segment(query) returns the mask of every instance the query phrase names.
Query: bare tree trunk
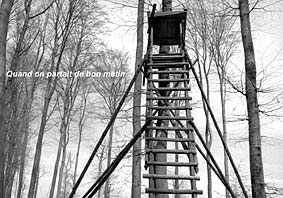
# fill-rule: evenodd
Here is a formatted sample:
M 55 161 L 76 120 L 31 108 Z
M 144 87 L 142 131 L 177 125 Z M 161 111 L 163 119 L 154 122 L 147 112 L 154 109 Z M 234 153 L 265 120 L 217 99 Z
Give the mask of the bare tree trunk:
M 72 160 L 71 152 L 69 152 L 67 157 L 67 161 L 64 169 L 64 180 L 63 195 L 62 197 L 64 198 L 68 197 L 68 189 L 72 187 L 71 186 L 69 186 L 73 184 L 69 183 L 69 179 L 71 179 L 71 174 L 70 176 L 73 161 Z
M 85 122 L 86 119 L 85 118 L 86 114 L 87 96 L 89 88 L 86 88 L 87 91 L 83 93 L 81 106 L 80 109 L 80 116 L 78 125 L 79 129 L 79 138 L 77 148 L 75 162 L 74 170 L 73 185 L 75 185 L 76 180 L 77 170 L 79 158 L 80 149 L 81 145 L 82 138 L 83 126 Z
M 209 103 L 210 103 L 209 90 L 209 83 L 207 67 L 207 56 L 206 46 L 203 47 L 205 52 L 203 57 L 203 64 L 198 63 L 200 80 L 200 84 L 202 88 L 204 87 L 203 74 L 204 76 L 206 88 L 206 96 Z M 206 122 L 205 131 L 205 139 L 208 149 L 210 149 L 212 144 L 212 138 L 210 125 L 209 118 L 209 113 L 205 103 L 203 99 L 202 102 L 202 104 L 205 115 Z M 207 197 L 210 198 L 212 197 L 212 180 L 211 169 L 209 165 L 207 163 Z M 199 57 L 200 56 L 199 51 L 196 51 L 196 55 Z M 207 155 L 207 160 L 210 161 L 210 158 L 208 154 Z M 203 40 L 202 42 L 207 42 Z
M 19 165 L 18 161 L 22 153 L 21 165 L 25 164 L 24 163 L 25 158 L 25 154 L 21 151 L 25 151 L 25 145 L 22 150 L 23 143 L 24 145 L 23 139 L 26 138 L 26 145 L 27 143 L 27 132 L 28 123 L 24 124 L 23 120 L 28 121 L 28 120 L 22 118 L 22 113 L 20 109 L 23 108 L 29 108 L 27 107 L 22 107 L 21 100 L 19 96 L 19 92 L 22 91 L 21 86 L 23 83 L 19 81 L 14 78 L 8 78 L 6 88 L 7 92 L 6 95 L 7 99 L 7 103 L 6 116 L 9 117 L 8 127 L 9 135 L 7 140 L 6 145 L 8 156 L 8 161 L 6 169 L 6 173 L 5 182 L 6 191 L 5 196 L 10 197 L 12 192 L 14 177 L 17 170 L 18 172 Z M 22 27 L 20 27 L 19 16 L 22 11 L 18 11 L 17 15 L 17 25 L 19 25 L 17 35 L 17 41 L 15 49 L 12 57 L 11 62 L 10 71 L 16 71 L 18 67 L 21 55 L 23 55 L 22 47 L 25 41 L 25 36 L 28 29 L 30 10 L 32 0 L 24 0 L 24 11 L 25 13 L 24 18 L 24 22 Z M 26 117 L 29 110 L 26 109 L 24 113 Z M 20 179 L 22 177 L 23 169 L 21 169 L 21 174 L 19 174 Z M 24 129 L 24 133 L 18 129 Z M 22 165 L 21 168 L 25 168 Z M 21 180 L 19 184 L 21 186 Z M 26 103 L 26 101 L 23 102 Z
M 74 170 L 73 185 L 75 185 L 77 172 L 78 163 L 80 150 L 81 143 L 82 137 L 83 126 L 84 112 L 83 115 L 80 119 L 79 124 L 79 138 L 77 148 L 76 154 L 75 165 Z M 85 103 L 83 108 L 85 109 L 83 111 L 85 112 L 85 110 L 86 105 Z
M 67 95 L 65 99 L 63 99 L 64 103 L 64 112 L 62 117 L 62 121 L 60 133 L 61 135 L 60 139 L 60 143 L 59 147 L 61 147 L 62 156 L 61 161 L 59 173 L 57 189 L 57 193 L 56 197 L 59 198 L 63 197 L 62 196 L 62 183 L 64 176 L 64 170 L 66 166 L 65 163 L 66 165 L 67 146 L 69 142 L 69 129 L 71 113 L 73 106 L 75 100 L 71 100 L 73 99 L 72 96 L 68 95 Z M 71 88 L 68 86 L 72 86 L 70 85 L 68 85 L 66 91 L 66 93 L 70 93 Z M 56 171 L 55 178 L 55 182 L 56 184 L 56 179 L 57 173 Z M 68 157 L 67 166 L 69 162 L 70 161 Z M 60 160 L 60 156 L 59 155 L 58 161 Z M 76 96 L 77 95 L 73 96 L 76 97 Z
M 6 140 L 5 123 L 4 119 L 5 117 L 5 95 L 6 67 L 6 44 L 8 28 L 9 20 L 9 18 L 14 0 L 2 0 L 0 8 L 0 99 L 1 97 L 0 104 L 0 197 L 4 198 L 5 186 L 4 188 L 5 174 L 4 170 L 5 168 L 5 138 Z
M 113 139 L 114 123 L 113 121 L 113 124 L 110 129 L 109 134 L 108 150 L 107 155 L 107 167 L 109 167 L 111 163 L 112 147 Z M 108 178 L 105 183 L 105 185 L 104 198 L 110 198 L 110 194 L 111 188 L 110 183 L 110 179 Z
M 81 143 L 82 137 L 82 127 L 80 124 L 79 129 L 79 138 L 77 147 L 76 156 L 75 162 L 74 173 L 73 181 L 73 185 L 75 185 L 77 172 L 78 163 L 80 150 Z
M 102 167 L 104 156 L 104 152 L 105 146 L 102 145 L 102 150 L 99 157 L 98 172 L 98 178 L 100 176 L 102 171 Z M 98 198 L 102 197 L 101 196 L 101 187 L 98 192 Z
M 35 88 L 36 88 L 36 80 L 32 79 L 28 79 L 25 86 L 26 86 L 26 97 L 23 106 L 23 127 L 22 125 L 23 131 L 23 137 L 22 139 L 19 153 L 21 153 L 20 156 L 19 175 L 19 179 L 17 193 L 17 198 L 21 198 L 23 189 L 24 179 L 25 173 L 24 175 L 26 164 L 26 153 L 28 142 L 29 133 L 30 117 L 29 119 L 33 100 Z
M 28 141 L 28 128 L 25 128 L 24 131 L 24 139 L 22 143 L 22 150 L 20 162 L 19 180 L 18 185 L 17 194 L 17 198 L 21 198 L 22 196 L 22 194 L 24 179 L 25 164 L 26 156 L 25 158 L 26 152 Z
M 131 197 L 134 198 L 141 198 L 141 139 L 139 138 L 133 147 L 132 176 L 132 193 Z M 137 131 L 138 132 L 141 127 L 141 118 L 140 120 L 141 112 L 141 98 L 142 78 L 141 74 L 139 74 L 135 82 L 134 88 L 133 111 L 133 135 L 135 135 Z M 137 38 L 136 57 L 135 70 L 137 69 L 142 60 L 143 50 L 143 34 L 144 12 L 144 0 L 139 0 L 138 3 L 137 29 Z
M 28 198 L 32 198 L 35 196 L 36 178 L 39 171 L 39 166 L 41 155 L 42 147 L 44 132 L 46 124 L 48 109 L 51 98 L 48 91 L 46 93 L 44 105 L 42 113 L 41 122 L 39 133 L 36 146 L 36 152 L 35 154 L 33 166 L 31 179 L 29 191 L 28 196 Z M 51 86 L 51 82 L 49 85 L 49 89 L 48 87 L 47 90 L 50 90 Z
M 172 11 L 172 0 L 162 0 L 162 11 L 164 12 L 168 11 Z M 168 184 L 167 180 L 156 179 L 156 188 L 164 189 L 168 189 Z M 162 162 L 166 162 L 167 160 L 167 155 L 162 153 L 156 153 L 155 157 L 155 161 Z M 167 167 L 165 166 L 156 166 L 156 174 L 165 175 L 167 175 Z M 156 145 L 157 150 L 158 149 L 166 149 L 167 147 L 167 142 L 165 141 L 158 141 Z M 158 53 L 163 53 L 167 54 L 170 53 L 170 47 L 168 46 L 160 46 L 160 52 Z M 167 131 L 162 130 L 158 130 L 160 131 L 157 131 L 159 137 L 164 138 L 166 138 L 168 134 L 167 135 Z M 167 198 L 170 196 L 167 194 L 157 194 L 156 197 L 159 198 Z M 169 78 L 168 74 L 160 74 L 158 78 L 163 79 Z M 168 121 L 160 121 L 162 122 L 159 124 L 157 125 L 162 126 L 168 126 Z M 164 111 L 165 112 L 158 112 L 159 116 L 167 116 L 168 112 Z M 167 87 L 169 83 L 159 83 L 159 87 Z M 166 96 L 168 92 L 164 91 L 166 92 L 160 92 L 161 97 L 162 96 Z M 159 106 L 162 106 L 161 102 L 160 104 L 159 102 Z
M 60 134 L 60 138 L 58 146 L 56 158 L 55 162 L 55 166 L 54 167 L 52 180 L 49 196 L 49 198 L 53 198 L 55 190 L 57 175 L 59 166 L 60 158 L 61 160 L 62 147 L 62 143 L 63 137 L 61 133 Z M 61 123 L 61 128 L 63 124 L 64 123 Z M 59 130 L 62 131 L 62 130 L 63 129 Z
M 65 198 L 67 195 L 66 191 L 67 193 L 67 182 L 68 172 L 67 168 L 66 168 L 64 176 L 64 186 L 63 190 L 64 188 L 63 193 L 63 197 Z
M 63 176 L 64 172 L 66 157 L 66 149 L 67 145 L 66 136 L 66 131 L 65 134 L 63 136 L 62 141 L 63 139 L 62 144 L 62 156 L 60 168 L 59 173 L 58 184 L 57 189 L 57 193 L 56 198 L 61 198 L 61 193 Z
M 248 114 L 249 134 L 250 163 L 251 184 L 252 188 L 252 198 L 266 198 L 264 176 L 262 159 L 261 144 L 260 122 L 259 113 L 259 108 L 257 96 L 256 73 L 256 66 L 254 50 L 253 42 L 251 32 L 251 28 L 249 14 L 250 13 L 248 0 L 239 0 L 240 15 L 241 23 L 241 31 L 245 57 L 245 67 L 246 77 L 245 81 L 246 91 L 246 97 Z
M 25 103 L 23 107 L 24 108 L 23 112 L 24 124 L 23 128 L 24 136 L 20 146 L 21 150 L 20 162 L 19 173 L 19 179 L 17 193 L 17 198 L 21 198 L 22 194 L 23 183 L 24 179 L 25 164 L 26 156 L 26 151 L 28 142 L 29 128 L 29 113 L 31 106 L 31 102 L 32 98 L 28 97 L 31 96 L 28 94 L 27 94 Z M 33 94 L 31 95 L 32 97 L 33 95 Z
M 204 103 L 203 102 L 204 106 L 203 104 L 204 107 L 206 119 L 205 137 L 206 143 L 208 148 L 211 149 L 212 143 L 212 136 L 210 124 L 209 117 L 209 113 L 207 108 L 206 108 Z M 208 182 L 208 198 L 212 198 L 212 175 L 211 168 L 208 164 L 207 166 L 207 170 Z M 206 95 L 208 103 L 210 103 L 210 92 L 209 94 L 210 88 L 208 76 L 208 73 L 206 73 L 205 68 L 206 68 L 204 65 L 204 72 L 206 83 Z M 210 160 L 210 158 L 208 154 L 207 153 L 207 158 L 209 162 Z
M 6 147 L 8 147 L 8 161 L 6 169 L 6 183 L 5 185 L 7 190 L 6 193 L 6 197 L 10 197 L 13 186 L 13 184 L 15 173 L 18 169 L 18 159 L 21 155 L 20 154 L 22 151 L 21 147 L 23 142 L 24 133 L 20 132 L 18 128 L 22 128 L 22 124 L 21 113 L 20 108 L 21 110 L 21 100 L 19 96 L 19 92 L 21 91 L 21 86 L 22 82 L 20 82 L 15 78 L 8 78 L 7 83 L 6 89 L 7 91 L 6 95 L 7 99 L 7 106 L 9 110 L 8 116 L 12 116 L 9 119 L 8 130 L 10 135 L 6 143 Z M 17 26 L 20 26 L 16 29 L 18 30 L 17 35 L 17 41 L 15 49 L 12 57 L 10 69 L 12 71 L 16 71 L 18 67 L 20 61 L 20 57 L 23 55 L 22 51 L 22 47 L 25 41 L 25 36 L 27 32 L 30 19 L 30 12 L 31 4 L 32 0 L 24 0 L 24 11 L 17 12 Z M 24 22 L 21 28 L 20 20 L 20 16 L 24 17 Z M 21 15 L 22 12 L 26 15 Z M 13 163 L 10 161 L 14 161 Z M 22 157 L 25 158 L 25 156 Z
M 209 118 L 209 113 L 204 101 L 204 99 L 202 102 L 206 120 L 205 133 L 205 139 L 208 149 L 212 148 L 211 147 L 212 141 L 210 125 Z M 206 95 L 208 102 L 210 101 L 209 98 L 209 86 L 208 75 L 205 70 L 205 65 L 200 65 L 199 63 L 199 67 L 200 83 L 203 88 L 204 81 L 203 83 L 201 68 L 202 66 L 204 69 L 204 77 L 206 81 Z M 207 165 L 207 197 L 210 198 L 212 197 L 212 182 L 211 169 L 209 165 Z M 210 158 L 208 154 L 207 153 L 207 158 L 209 162 L 210 160 Z
M 226 97 L 225 99 L 226 91 L 226 85 L 224 81 L 224 73 L 222 73 L 226 71 L 222 71 L 220 82 L 220 88 L 221 106 L 222 113 L 221 114 L 222 118 L 223 132 L 223 138 L 226 144 L 227 144 L 228 139 L 227 128 L 226 109 Z M 224 164 L 225 178 L 228 183 L 229 183 L 229 172 L 228 161 L 228 157 L 225 151 L 224 152 Z M 228 195 L 230 194 L 228 190 L 226 188 L 226 198 L 227 198 L 231 197 Z
M 61 197 L 62 191 L 62 182 L 64 174 L 64 171 L 66 159 L 67 150 L 66 152 L 68 142 L 67 138 L 68 134 L 68 129 L 70 122 L 70 118 L 73 105 L 74 104 L 70 101 L 68 100 L 72 100 L 72 97 L 69 95 L 70 93 L 71 88 L 69 87 L 72 86 L 68 83 L 66 90 L 67 95 L 65 96 L 65 100 L 63 97 L 64 105 L 63 115 L 61 121 L 62 122 L 61 125 L 60 133 L 61 135 L 60 140 L 60 144 L 59 146 L 61 150 L 60 151 L 61 153 L 62 151 L 62 155 L 60 167 L 58 179 L 57 192 L 57 193 L 56 197 L 59 198 Z M 57 171 L 55 174 L 55 182 L 56 184 Z M 59 155 L 58 161 L 60 160 L 60 156 Z M 59 149 L 58 152 L 59 153 Z
M 6 193 L 5 191 L 5 197 L 10 198 L 12 194 L 13 182 L 15 177 L 16 171 L 16 165 L 17 165 L 15 161 L 16 161 L 17 157 L 15 157 L 13 161 L 11 168 L 10 166 L 9 169 L 10 171 L 8 172 L 9 176 L 9 181 L 8 179 L 6 184 L 5 182 Z
M 36 174 L 35 188 L 34 195 L 33 193 L 33 198 L 37 198 L 37 194 L 39 182 L 40 166 L 39 169 L 39 170 Z

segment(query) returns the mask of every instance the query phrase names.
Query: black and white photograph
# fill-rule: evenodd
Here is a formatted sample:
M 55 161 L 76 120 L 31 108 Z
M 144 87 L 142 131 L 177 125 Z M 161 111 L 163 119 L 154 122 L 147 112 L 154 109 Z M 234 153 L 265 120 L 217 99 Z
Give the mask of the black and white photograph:
M 283 0 L 0 0 L 0 198 L 283 198 L 283 6 Z

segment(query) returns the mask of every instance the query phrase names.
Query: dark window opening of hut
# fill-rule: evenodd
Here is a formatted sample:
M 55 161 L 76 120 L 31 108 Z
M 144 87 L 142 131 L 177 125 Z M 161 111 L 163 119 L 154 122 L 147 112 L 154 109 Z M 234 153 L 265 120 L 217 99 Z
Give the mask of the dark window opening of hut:
M 153 45 L 181 45 L 181 42 L 184 40 L 184 35 L 186 23 L 186 15 L 187 15 L 186 11 L 175 11 L 171 12 L 156 12 L 154 16 L 155 17 L 150 18 L 148 23 L 152 26 L 153 30 Z M 181 30 L 182 27 L 182 32 Z

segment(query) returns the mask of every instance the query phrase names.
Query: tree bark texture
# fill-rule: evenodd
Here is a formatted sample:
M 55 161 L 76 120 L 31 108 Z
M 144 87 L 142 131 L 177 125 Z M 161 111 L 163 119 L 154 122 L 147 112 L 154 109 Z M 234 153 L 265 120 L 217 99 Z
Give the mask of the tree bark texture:
M 84 93 L 82 101 L 81 110 L 79 111 L 81 111 L 78 125 L 79 129 L 79 137 L 77 146 L 75 162 L 74 170 L 73 185 L 75 185 L 77 173 L 78 164 L 80 151 L 82 139 L 82 136 L 83 128 L 86 118 L 85 119 L 86 113 L 87 97 L 86 93 Z
M 6 68 L 6 46 L 7 34 L 8 30 L 9 18 L 13 4 L 14 0 L 2 0 L 0 7 L 0 99 L 1 97 L 0 104 L 0 197 L 4 197 L 5 188 L 4 187 L 5 175 L 4 171 L 5 167 L 5 138 L 6 140 L 5 124 L 4 119 L 5 115 L 5 99 L 4 101 L 5 96 Z
M 17 193 L 17 198 L 21 198 L 24 184 L 24 175 L 26 164 L 26 153 L 28 142 L 29 133 L 30 115 L 34 93 L 35 84 L 29 85 L 28 82 L 26 86 L 31 86 L 30 88 L 26 88 L 29 90 L 27 94 L 26 92 L 26 96 L 25 101 L 23 107 L 23 119 L 24 119 L 22 128 L 24 133 L 22 138 L 21 143 L 20 149 L 21 149 L 20 153 L 21 153 L 20 159 L 19 172 L 19 179 Z
M 241 27 L 242 40 L 244 49 L 245 61 L 245 68 L 246 76 L 245 74 L 246 97 L 248 114 L 249 136 L 250 169 L 252 192 L 252 198 L 266 198 L 263 165 L 262 161 L 261 140 L 260 123 L 259 112 L 259 108 L 257 96 L 256 77 L 256 66 L 254 50 L 253 42 L 251 32 L 251 28 L 249 14 L 250 13 L 248 0 L 239 0 Z
M 132 173 L 132 193 L 131 197 L 134 198 L 141 198 L 141 139 L 138 139 L 136 143 L 134 144 L 133 149 Z M 134 88 L 133 111 L 133 135 L 134 135 L 140 130 L 141 126 L 141 118 L 140 120 L 141 112 L 141 98 L 142 78 L 141 74 L 139 74 L 135 82 Z M 135 71 L 138 67 L 142 60 L 143 50 L 143 34 L 144 12 L 144 0 L 139 0 L 138 3 L 137 29 L 137 41 L 136 54 Z
M 203 102 L 203 106 L 206 119 L 205 136 L 205 140 L 208 148 L 210 151 L 212 144 L 212 135 L 211 130 L 209 116 L 210 118 L 209 112 L 206 106 L 204 100 Z M 206 89 L 206 95 L 208 103 L 210 104 L 210 84 L 208 76 L 209 74 L 209 68 L 207 71 L 207 66 L 206 64 L 202 64 L 205 81 Z M 212 173 L 211 168 L 208 164 L 207 167 L 207 181 L 208 179 L 207 188 L 208 193 L 207 196 L 208 198 L 212 198 Z M 208 154 L 207 153 L 207 158 L 209 162 L 210 160 L 210 158 Z M 207 47 L 203 48 L 206 49 L 206 48 Z M 202 83 L 201 83 L 202 85 L 204 84 Z M 207 41 L 202 41 L 205 42 Z M 210 67 L 209 65 L 208 67 Z M 199 69 L 201 69 L 200 67 Z M 201 80 L 202 82 L 202 79 Z
M 45 98 L 44 105 L 42 113 L 41 122 L 38 136 L 37 140 L 36 149 L 33 166 L 32 171 L 31 180 L 29 189 L 28 198 L 33 198 L 35 195 L 36 188 L 36 184 L 37 176 L 39 171 L 39 167 L 41 155 L 42 147 L 44 132 L 46 124 L 48 109 L 51 98 L 51 95 L 50 97 L 47 91 Z M 51 90 L 49 89 L 48 89 L 46 90 Z M 50 85 L 51 87 L 51 84 Z
M 105 146 L 101 145 L 102 147 L 102 149 L 100 153 L 99 152 L 99 157 L 98 157 L 99 159 L 98 168 L 97 179 L 100 175 L 101 176 L 103 166 L 104 154 Z M 98 192 L 98 194 L 97 198 L 101 198 L 101 187 Z
M 162 0 L 162 12 L 172 11 L 172 0 Z M 168 189 L 168 183 L 166 180 L 156 179 L 155 185 L 156 184 L 156 189 Z M 155 173 L 156 174 L 163 175 L 167 175 L 167 167 L 165 166 L 156 166 Z M 162 162 L 166 162 L 167 160 L 167 155 L 162 153 L 159 153 L 155 154 L 155 161 Z M 167 147 L 167 142 L 165 141 L 158 141 L 156 145 L 156 149 L 166 149 Z M 159 53 L 162 54 L 166 54 L 170 53 L 170 47 L 168 46 L 160 46 L 160 50 Z M 157 131 L 157 136 L 161 138 L 165 138 L 168 136 L 167 131 L 162 130 L 158 130 L 160 131 Z M 157 123 L 157 126 L 168 126 L 169 122 L 167 121 L 162 121 L 161 119 L 161 123 Z M 168 116 L 168 112 L 164 111 L 159 111 L 157 116 Z M 157 194 L 156 197 L 159 198 L 167 198 L 170 196 L 167 194 Z M 159 79 L 165 79 L 169 78 L 169 74 L 161 74 L 160 76 L 159 74 Z M 169 83 L 159 83 L 159 87 L 167 87 Z M 160 94 L 162 96 L 167 96 L 167 92 L 165 91 L 166 92 L 161 91 Z M 163 106 L 162 105 L 159 101 L 159 106 Z
M 219 81 L 219 85 L 221 104 L 221 113 L 223 129 L 223 138 L 226 144 L 228 143 L 227 123 L 226 114 L 226 92 L 225 75 L 225 71 L 221 71 L 221 73 L 219 68 L 217 68 L 218 72 Z M 224 152 L 224 164 L 225 178 L 228 183 L 229 183 L 229 170 L 228 161 L 228 157 L 225 151 Z M 226 188 L 226 198 L 229 198 L 229 192 Z
M 225 77 L 224 71 L 221 71 L 224 73 L 220 74 L 223 76 L 220 79 L 220 88 L 221 106 L 222 118 L 223 130 L 223 138 L 226 144 L 228 144 L 228 138 L 227 127 L 226 110 L 226 85 L 224 81 L 225 80 L 224 75 Z M 228 183 L 229 183 L 229 170 L 228 157 L 225 151 L 224 152 L 224 164 L 225 178 Z M 229 192 L 226 188 L 226 198 L 229 198 Z
M 53 198 L 55 190 L 56 183 L 58 170 L 59 168 L 59 163 L 61 158 L 62 146 L 62 137 L 63 139 L 62 133 L 60 136 L 57 152 L 55 163 L 54 170 L 53 169 L 53 174 L 51 186 L 49 194 L 49 198 Z M 61 123 L 61 128 L 63 124 L 64 123 Z
M 109 167 L 111 163 L 112 149 L 113 144 L 113 140 L 114 124 L 115 123 L 114 121 L 110 129 L 109 134 L 108 150 L 107 155 L 107 167 Z M 107 178 L 106 182 L 105 183 L 104 198 L 110 198 L 111 185 L 110 184 L 110 178 Z M 111 116 L 112 118 L 112 113 Z
M 66 152 L 67 146 L 67 138 L 66 129 L 63 135 L 62 142 L 62 155 L 60 167 L 58 179 L 57 192 L 56 198 L 61 198 L 62 196 L 62 185 L 64 170 L 66 161 L 66 157 L 67 151 Z

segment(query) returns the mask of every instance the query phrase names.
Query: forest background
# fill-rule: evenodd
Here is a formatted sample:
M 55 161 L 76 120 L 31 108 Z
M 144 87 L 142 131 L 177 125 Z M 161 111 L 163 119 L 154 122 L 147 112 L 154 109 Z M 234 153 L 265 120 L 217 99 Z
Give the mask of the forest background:
M 137 15 L 137 1 L 127 1 L 101 0 L 96 1 L 62 0 L 47 1 L 25 0 L 9 1 L 1 0 L 1 22 L 8 21 L 8 29 L 0 28 L 2 38 L 7 31 L 6 47 L 1 44 L 1 54 L 6 53 L 5 70 L 44 72 L 52 71 L 110 72 L 125 73 L 123 77 L 107 77 L 29 78 L 6 78 L 4 88 L 6 92 L 5 98 L 1 97 L 4 108 L 4 121 L 1 125 L 1 155 L 6 161 L 1 162 L 5 175 L 1 181 L 5 185 L 3 197 L 67 197 L 70 191 L 87 160 L 101 133 L 114 111 L 134 72 L 136 51 Z M 225 76 L 222 80 L 225 90 L 227 141 L 246 186 L 250 190 L 247 115 L 244 82 L 244 59 L 241 41 L 239 17 L 236 1 L 183 1 L 173 1 L 173 9 L 188 9 L 187 47 L 192 59 L 199 58 L 199 74 L 203 75 L 203 82 L 209 96 L 211 105 L 221 124 L 223 120 L 219 87 L 220 81 L 215 52 L 214 37 L 219 39 L 219 49 L 224 55 L 222 71 L 225 65 Z M 269 197 L 282 197 L 283 173 L 282 145 L 283 111 L 283 73 L 282 60 L 283 34 L 282 17 L 283 5 L 282 1 L 262 1 L 250 1 L 252 30 L 255 48 L 258 76 L 258 90 L 261 122 L 263 159 L 266 187 Z M 94 161 L 76 196 L 80 197 L 109 164 L 132 136 L 132 99 L 135 93 L 131 92 L 123 108 Z M 132 153 L 129 153 L 96 197 L 130 197 L 131 191 Z M 199 91 L 192 79 L 193 118 L 204 132 L 207 124 L 203 124 L 206 119 Z M 213 128 L 209 133 L 203 133 L 211 142 L 211 150 L 224 168 L 223 150 Z M 205 161 L 200 158 L 200 181 L 197 188 L 205 190 L 203 197 L 208 197 L 207 186 L 208 180 Z M 216 177 L 212 175 L 212 194 L 217 197 L 225 196 L 225 190 Z M 160 11 L 160 1 L 145 1 L 145 12 L 151 10 L 153 3 L 157 3 Z M 231 172 L 230 181 L 235 190 L 239 189 Z M 145 86 L 142 90 L 142 107 L 145 105 Z M 146 37 L 147 17 L 145 24 L 144 38 Z M 142 193 L 147 183 L 143 180 Z M 226 16 L 219 20 L 219 14 Z M 146 112 L 142 109 L 142 119 Z

